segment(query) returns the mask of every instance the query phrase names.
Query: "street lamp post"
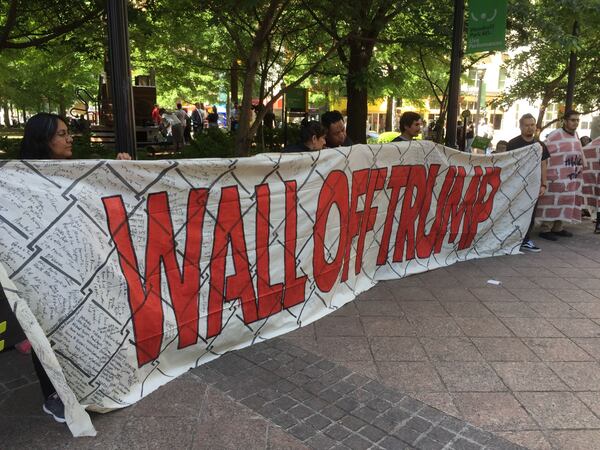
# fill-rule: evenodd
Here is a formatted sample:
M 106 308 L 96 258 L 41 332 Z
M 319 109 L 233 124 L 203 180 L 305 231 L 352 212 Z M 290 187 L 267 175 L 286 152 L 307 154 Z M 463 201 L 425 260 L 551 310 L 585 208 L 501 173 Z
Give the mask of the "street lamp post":
M 477 110 L 477 121 L 475 125 L 475 136 L 479 135 L 478 134 L 479 128 L 479 124 L 481 117 L 481 106 L 483 99 L 483 84 L 486 71 L 486 68 L 484 68 L 479 71 L 478 75 L 479 81 L 478 91 Z
M 136 146 L 135 123 L 130 64 L 127 5 L 127 0 L 107 0 L 108 41 L 110 82 L 112 101 L 112 108 L 115 130 L 115 141 L 117 152 L 128 152 L 134 160 L 136 156 Z
M 458 103 L 460 92 L 460 83 L 461 67 L 463 47 L 463 33 L 465 4 L 465 0 L 454 0 L 454 13 L 453 36 L 450 79 L 450 85 L 448 99 L 446 130 L 446 137 L 445 142 L 447 147 L 457 148 L 457 132 L 458 110 Z
M 572 50 L 570 53 L 568 79 L 567 92 L 565 106 L 565 111 L 573 109 L 575 84 L 577 64 L 577 56 L 576 52 Z M 578 34 L 578 22 L 574 21 L 573 30 L 572 34 L 575 38 Z

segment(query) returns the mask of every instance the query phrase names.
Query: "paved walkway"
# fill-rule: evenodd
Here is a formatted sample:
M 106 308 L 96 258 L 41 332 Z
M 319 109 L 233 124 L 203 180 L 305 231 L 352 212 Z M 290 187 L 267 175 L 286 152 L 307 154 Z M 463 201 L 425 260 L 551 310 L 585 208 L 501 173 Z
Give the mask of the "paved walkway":
M 71 439 L 66 427 L 54 423 L 41 412 L 39 390 L 28 358 L 11 351 L 0 355 L 0 448 L 225 448 L 274 449 L 331 448 L 510 449 L 524 447 L 534 449 L 600 449 L 600 236 L 592 235 L 590 222 L 574 229 L 577 236 L 554 243 L 540 242 L 544 250 L 541 254 L 504 257 L 469 262 L 396 281 L 382 283 L 328 317 L 285 336 L 225 356 L 177 379 L 128 409 L 92 417 L 100 435 L 95 438 Z M 501 286 L 488 285 L 488 279 L 500 280 Z

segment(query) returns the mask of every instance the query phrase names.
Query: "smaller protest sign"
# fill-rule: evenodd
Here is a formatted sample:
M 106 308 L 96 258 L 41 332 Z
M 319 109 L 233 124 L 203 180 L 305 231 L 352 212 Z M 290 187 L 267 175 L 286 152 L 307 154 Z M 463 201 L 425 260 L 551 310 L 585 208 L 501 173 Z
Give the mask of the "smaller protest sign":
M 473 148 L 484 149 L 488 148 L 491 142 L 491 139 L 489 138 L 484 137 L 480 136 L 476 136 L 473 141 L 471 146 L 473 147 Z

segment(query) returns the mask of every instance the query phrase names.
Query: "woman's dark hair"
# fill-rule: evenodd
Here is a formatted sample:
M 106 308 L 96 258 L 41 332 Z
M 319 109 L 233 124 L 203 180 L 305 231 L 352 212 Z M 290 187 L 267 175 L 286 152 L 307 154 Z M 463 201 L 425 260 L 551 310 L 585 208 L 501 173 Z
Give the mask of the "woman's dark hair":
M 66 124 L 60 116 L 50 113 L 39 113 L 29 118 L 24 129 L 24 135 L 21 144 L 20 155 L 20 159 L 52 159 L 52 153 L 49 144 L 53 138 L 58 127 L 58 120 L 62 121 Z
M 302 143 L 305 143 L 311 141 L 312 137 L 315 136 L 318 138 L 325 136 L 327 131 L 325 127 L 320 123 L 316 121 L 308 121 L 300 130 L 300 138 Z

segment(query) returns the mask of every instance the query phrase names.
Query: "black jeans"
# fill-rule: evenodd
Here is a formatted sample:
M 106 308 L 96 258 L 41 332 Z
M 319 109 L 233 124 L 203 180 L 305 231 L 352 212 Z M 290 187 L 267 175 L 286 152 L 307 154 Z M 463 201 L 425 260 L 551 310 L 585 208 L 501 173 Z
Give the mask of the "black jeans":
M 530 224 L 526 233 L 524 237 L 523 242 L 524 243 L 530 239 L 530 235 L 532 232 L 535 225 L 535 215 L 538 203 L 536 200 L 535 206 L 534 206 L 531 219 Z
M 36 373 L 39 380 L 41 389 L 45 400 L 51 395 L 57 391 L 52 384 L 45 371 L 42 365 L 34 351 L 31 352 L 34 368 Z

